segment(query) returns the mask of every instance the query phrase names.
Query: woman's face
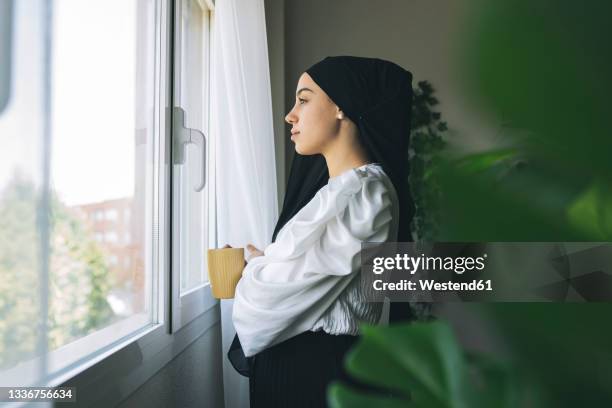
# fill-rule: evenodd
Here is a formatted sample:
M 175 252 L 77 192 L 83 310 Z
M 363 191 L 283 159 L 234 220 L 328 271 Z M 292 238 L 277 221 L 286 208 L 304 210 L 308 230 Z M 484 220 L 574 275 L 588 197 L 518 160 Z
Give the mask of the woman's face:
M 303 73 L 298 81 L 295 104 L 285 118 L 286 122 L 292 125 L 291 134 L 291 139 L 295 144 L 295 149 L 299 154 L 308 155 L 322 153 L 337 135 L 340 128 L 340 121 L 338 115 L 341 115 L 339 108 L 313 80 L 308 73 Z

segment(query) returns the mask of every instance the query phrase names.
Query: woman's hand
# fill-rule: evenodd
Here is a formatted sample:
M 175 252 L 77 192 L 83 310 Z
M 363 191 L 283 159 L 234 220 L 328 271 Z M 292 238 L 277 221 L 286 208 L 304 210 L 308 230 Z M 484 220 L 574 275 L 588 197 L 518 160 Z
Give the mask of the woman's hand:
M 246 248 L 249 252 L 249 256 L 246 257 L 250 260 L 255 257 L 264 255 L 263 251 L 260 250 L 251 244 L 248 244 Z M 228 244 L 227 244 L 222 248 L 233 248 Z M 245 260 L 245 265 L 249 262 Z
M 264 255 L 263 251 L 260 250 L 251 244 L 248 244 L 247 246 L 247 250 L 249 250 L 250 254 L 250 255 L 249 259 L 260 256 L 262 256 Z

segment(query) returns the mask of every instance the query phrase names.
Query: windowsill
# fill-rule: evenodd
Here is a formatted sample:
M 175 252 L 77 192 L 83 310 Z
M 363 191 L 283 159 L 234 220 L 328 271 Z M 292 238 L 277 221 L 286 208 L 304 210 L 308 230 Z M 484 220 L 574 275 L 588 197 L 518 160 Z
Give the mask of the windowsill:
M 188 324 L 194 319 L 219 303 L 219 300 L 213 297 L 210 282 L 205 282 L 205 283 L 189 290 L 177 296 L 179 300 L 173 309 L 173 314 L 172 331 L 175 332 L 180 330 L 184 325 Z
M 48 372 L 57 374 L 53 377 L 53 383 L 60 383 L 64 380 L 84 370 L 130 343 L 164 325 L 150 323 L 150 315 L 142 313 L 126 318 L 50 352 L 47 357 Z M 24 384 L 23 380 L 38 377 L 34 375 L 41 365 L 41 358 L 38 357 L 21 363 L 11 369 L 0 371 L 0 385 L 5 386 L 29 386 L 34 384 Z M 49 384 L 50 387 L 56 384 Z

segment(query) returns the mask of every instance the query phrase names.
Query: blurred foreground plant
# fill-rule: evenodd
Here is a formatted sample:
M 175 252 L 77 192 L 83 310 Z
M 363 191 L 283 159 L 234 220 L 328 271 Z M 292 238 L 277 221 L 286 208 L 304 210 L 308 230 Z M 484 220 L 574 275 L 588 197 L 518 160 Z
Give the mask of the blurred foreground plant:
M 523 132 L 505 147 L 457 159 L 441 161 L 437 171 L 442 200 L 439 241 L 612 241 L 612 140 L 608 125 L 612 84 L 612 47 L 607 46 L 606 39 L 612 37 L 612 3 L 602 1 L 578 3 L 567 0 L 474 0 L 465 26 L 468 30 L 461 56 L 469 86 L 481 106 Z M 612 312 L 612 304 L 513 303 L 472 305 L 473 311 L 494 325 L 513 355 L 512 359 L 502 360 L 502 356 L 466 358 L 443 322 L 364 328 L 362 339 L 348 357 L 347 368 L 356 378 L 389 390 L 391 394 L 363 395 L 339 383 L 330 388 L 330 403 L 335 407 L 556 407 L 604 407 L 612 404 L 612 330 L 607 323 Z M 470 370 L 482 379 L 470 381 Z
M 536 396 L 530 387 L 525 376 L 519 376 L 516 368 L 499 362 L 480 354 L 463 353 L 450 328 L 446 323 L 438 322 L 400 324 L 383 328 L 370 326 L 363 327 L 363 338 L 347 355 L 346 367 L 355 378 L 384 390 L 389 390 L 386 394 L 363 393 L 352 390 L 338 381 L 330 386 L 328 396 L 329 404 L 333 407 L 368 407 L 393 408 L 397 407 L 458 408 L 525 407 L 526 401 L 533 401 Z

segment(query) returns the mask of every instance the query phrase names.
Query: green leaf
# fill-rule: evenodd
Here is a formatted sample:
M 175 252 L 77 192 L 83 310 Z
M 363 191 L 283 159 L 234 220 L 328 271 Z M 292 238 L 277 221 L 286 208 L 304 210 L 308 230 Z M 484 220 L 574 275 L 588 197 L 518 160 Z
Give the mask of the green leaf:
M 328 405 L 333 408 L 370 408 L 374 407 L 379 408 L 406 408 L 417 407 L 407 399 L 403 398 L 397 398 L 361 392 L 358 392 L 343 384 L 337 382 L 331 384 L 328 390 Z
M 600 181 L 593 183 L 575 200 L 568 209 L 568 217 L 571 224 L 587 233 L 597 241 L 612 241 L 612 188 Z
M 458 165 L 467 172 L 476 172 L 484 170 L 502 161 L 515 157 L 517 154 L 516 149 L 507 148 L 503 149 L 493 150 L 466 156 L 459 160 Z
M 449 327 L 441 322 L 405 324 L 382 327 L 363 326 L 363 338 L 347 356 L 347 370 L 357 378 L 380 387 L 384 387 L 410 395 L 416 406 L 432 408 L 439 407 L 465 407 L 463 393 L 466 389 L 464 381 L 464 367 L 462 354 Z

